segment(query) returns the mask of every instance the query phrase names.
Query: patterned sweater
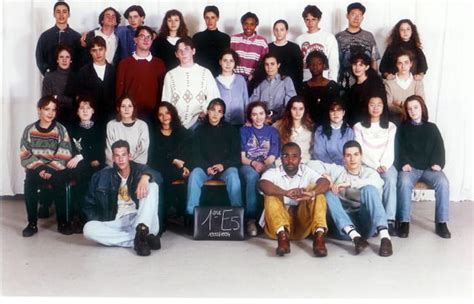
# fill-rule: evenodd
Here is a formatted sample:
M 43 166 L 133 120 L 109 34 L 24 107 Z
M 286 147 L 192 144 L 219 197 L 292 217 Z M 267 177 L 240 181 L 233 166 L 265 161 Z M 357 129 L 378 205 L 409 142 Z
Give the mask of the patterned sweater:
M 231 36 L 231 42 L 230 47 L 237 52 L 240 58 L 240 64 L 236 66 L 234 71 L 238 74 L 243 75 L 247 80 L 252 75 L 259 61 L 268 51 L 268 47 L 265 37 L 255 34 L 249 37 L 245 36 L 244 32 L 239 34 L 235 34 Z
M 51 170 L 56 171 L 65 169 L 67 161 L 72 158 L 72 148 L 69 136 L 65 127 L 61 124 L 57 122 L 53 122 L 49 128 L 45 129 L 40 126 L 38 121 L 27 126 L 24 131 L 21 141 L 20 153 L 21 165 L 27 169 L 32 170 L 45 166 Z

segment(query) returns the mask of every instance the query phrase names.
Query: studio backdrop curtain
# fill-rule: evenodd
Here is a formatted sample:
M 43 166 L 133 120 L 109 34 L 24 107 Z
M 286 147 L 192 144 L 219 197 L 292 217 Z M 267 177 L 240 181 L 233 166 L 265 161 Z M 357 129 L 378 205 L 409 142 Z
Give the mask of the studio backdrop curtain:
M 386 47 L 386 38 L 397 21 L 407 17 L 417 25 L 429 67 L 424 83 L 430 119 L 438 125 L 444 139 L 447 157 L 445 171 L 450 181 L 451 200 L 473 200 L 473 114 L 473 48 L 471 27 L 473 12 L 471 1 L 428 1 L 422 0 L 398 1 L 362 0 L 367 9 L 362 27 L 374 34 L 382 55 Z M 2 36 L 0 43 L 0 54 L 2 70 L 1 91 L 1 141 L 0 150 L 1 178 L 0 195 L 12 195 L 23 193 L 24 169 L 20 166 L 19 153 L 20 139 L 25 126 L 37 119 L 35 104 L 40 96 L 42 77 L 36 66 L 35 57 L 35 47 L 40 34 L 54 25 L 53 10 L 54 0 L 7 1 L 0 1 Z M 272 26 L 277 19 L 286 19 L 290 25 L 289 40 L 293 40 L 306 30 L 301 14 L 306 4 L 316 4 L 323 13 L 320 28 L 335 34 L 347 27 L 346 6 L 353 1 L 339 0 L 306 1 L 294 0 L 290 1 L 218 0 L 213 1 L 193 0 L 153 1 L 98 1 L 70 0 L 71 14 L 69 25 L 78 32 L 88 31 L 98 26 L 97 17 L 105 7 L 112 6 L 122 13 L 129 5 L 140 4 L 146 12 L 145 23 L 155 29 L 159 28 L 165 12 L 173 8 L 182 12 L 191 35 L 206 28 L 201 14 L 206 5 L 215 4 L 220 10 L 219 29 L 229 34 L 241 33 L 240 17 L 249 10 L 256 13 L 261 21 L 257 29 L 259 34 L 265 36 L 269 42 L 273 41 Z M 122 17 L 122 26 L 127 21 Z

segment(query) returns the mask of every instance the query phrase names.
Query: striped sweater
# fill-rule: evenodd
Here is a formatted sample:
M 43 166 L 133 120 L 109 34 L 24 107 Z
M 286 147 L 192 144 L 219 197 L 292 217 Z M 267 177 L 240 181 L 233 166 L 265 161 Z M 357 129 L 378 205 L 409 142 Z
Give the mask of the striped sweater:
M 39 121 L 38 121 L 27 126 L 24 131 L 21 141 L 20 153 L 21 165 L 27 169 L 34 170 L 42 166 L 45 166 L 56 171 L 65 169 L 67 161 L 71 158 L 72 148 L 69 136 L 65 127 L 61 124 L 57 122 L 53 122 L 49 128 L 45 129 L 39 126 Z
M 240 58 L 240 64 L 234 68 L 235 73 L 239 74 L 243 76 L 247 79 L 252 75 L 259 61 L 268 51 L 268 47 L 265 37 L 255 34 L 249 37 L 245 36 L 244 33 L 239 33 L 231 36 L 231 42 L 230 47 L 237 52 Z

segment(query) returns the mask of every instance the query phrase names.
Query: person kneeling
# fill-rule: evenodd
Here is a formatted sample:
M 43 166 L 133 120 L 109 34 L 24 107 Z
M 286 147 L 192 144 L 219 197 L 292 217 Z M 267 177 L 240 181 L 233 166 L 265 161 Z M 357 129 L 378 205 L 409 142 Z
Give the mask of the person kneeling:
M 158 195 L 159 189 L 157 184 L 161 179 L 161 175 L 144 165 L 136 163 L 130 160 L 131 156 L 128 141 L 118 140 L 112 146 L 113 167 L 107 167 L 94 174 L 91 181 L 89 190 L 85 198 L 83 209 L 87 222 L 83 229 L 83 237 L 108 246 L 133 247 L 139 256 L 150 256 L 150 249 L 157 250 L 161 248 L 160 238 L 157 234 L 159 230 L 158 209 L 159 200 Z
M 282 165 L 268 170 L 263 174 L 258 185 L 259 189 L 264 193 L 264 215 L 266 224 L 264 228 L 266 235 L 273 239 L 277 238 L 278 244 L 275 254 L 282 256 L 290 252 L 290 244 L 289 239 L 303 239 L 311 233 L 313 237 L 313 251 L 315 256 L 322 257 L 327 255 L 324 237 L 327 230 L 326 217 L 326 202 L 324 194 L 329 188 L 330 182 L 326 179 L 305 165 L 301 163 L 301 149 L 296 143 L 290 142 L 282 147 Z

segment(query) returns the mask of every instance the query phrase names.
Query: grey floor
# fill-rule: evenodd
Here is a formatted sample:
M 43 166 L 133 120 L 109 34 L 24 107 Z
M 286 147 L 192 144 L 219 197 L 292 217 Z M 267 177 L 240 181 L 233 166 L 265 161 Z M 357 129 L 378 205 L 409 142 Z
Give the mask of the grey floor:
M 451 221 L 449 225 L 453 237 L 447 241 L 434 234 L 433 214 L 434 202 L 414 202 L 413 218 L 409 239 L 393 238 L 394 256 L 387 258 L 377 256 L 379 238 L 369 239 L 371 246 L 358 256 L 354 256 L 351 242 L 328 240 L 328 258 L 313 258 L 310 239 L 292 243 L 292 253 L 282 258 L 274 255 L 276 242 L 261 236 L 240 242 L 194 241 L 184 233 L 169 231 L 162 237 L 162 249 L 145 258 L 136 256 L 132 249 L 108 248 L 87 241 L 81 235 L 65 236 L 56 232 L 54 218 L 39 221 L 39 233 L 31 238 L 22 238 L 21 231 L 25 225 L 25 208 L 22 200 L 8 199 L 0 202 L 1 222 L 1 292 L 3 296 L 91 296 L 96 297 L 109 296 L 118 297 L 269 298 L 453 298 L 473 298 L 473 202 L 450 203 Z

